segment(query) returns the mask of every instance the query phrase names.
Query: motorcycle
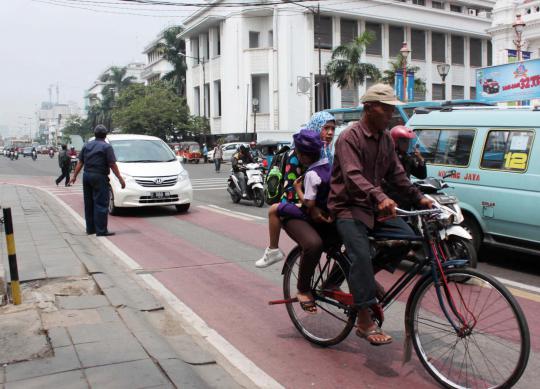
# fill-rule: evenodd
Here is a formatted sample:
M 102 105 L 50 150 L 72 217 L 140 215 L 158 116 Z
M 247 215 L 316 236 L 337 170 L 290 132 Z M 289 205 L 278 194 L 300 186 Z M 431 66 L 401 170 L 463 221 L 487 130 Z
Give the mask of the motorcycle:
M 48 153 L 49 157 L 52 158 L 54 157 L 54 150 L 52 149 L 50 149 Z
M 13 151 L 12 159 L 13 161 L 13 159 L 18 160 L 19 156 L 19 152 L 20 151 L 17 150 Z
M 75 168 L 78 162 L 78 157 L 74 155 L 70 156 L 70 171 L 74 171 Z
M 414 184 L 424 195 L 433 201 L 435 208 L 439 208 L 443 211 L 440 218 L 442 224 L 439 231 L 443 246 L 442 249 L 448 259 L 468 259 L 470 267 L 476 268 L 478 261 L 477 254 L 472 241 L 472 237 L 466 229 L 462 225 L 464 218 L 457 197 L 446 194 L 442 190 L 450 186 L 443 180 L 453 175 L 456 171 L 451 170 L 444 176 L 440 178 L 429 177 L 423 180 L 414 181 Z M 419 217 L 410 222 L 415 231 L 422 231 L 421 221 Z
M 264 203 L 264 190 L 263 186 L 264 182 L 262 171 L 262 167 L 260 163 L 249 163 L 242 167 L 242 170 L 246 176 L 246 195 L 244 198 L 237 178 L 232 172 L 229 178 L 227 190 L 230 195 L 233 202 L 235 203 L 239 203 L 241 199 L 252 200 L 257 207 L 262 207 Z
M 36 161 L 37 159 L 37 151 L 33 150 L 31 156 L 33 161 Z

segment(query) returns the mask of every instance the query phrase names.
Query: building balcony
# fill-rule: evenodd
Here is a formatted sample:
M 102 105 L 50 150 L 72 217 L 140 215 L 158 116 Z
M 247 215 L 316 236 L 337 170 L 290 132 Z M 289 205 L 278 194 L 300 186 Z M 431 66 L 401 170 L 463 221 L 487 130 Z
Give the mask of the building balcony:
M 143 80 L 147 80 L 155 76 L 160 74 L 160 72 L 156 70 L 154 66 L 152 65 L 150 65 L 141 72 L 141 77 Z
M 268 73 L 272 67 L 272 48 L 257 48 L 253 49 L 244 49 L 244 62 L 249 68 L 251 74 L 258 73 Z

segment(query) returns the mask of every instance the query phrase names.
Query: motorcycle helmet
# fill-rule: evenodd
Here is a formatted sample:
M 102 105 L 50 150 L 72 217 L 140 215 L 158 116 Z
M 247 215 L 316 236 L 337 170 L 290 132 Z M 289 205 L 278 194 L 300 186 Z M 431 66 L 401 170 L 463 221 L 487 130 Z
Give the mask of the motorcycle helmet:
M 315 131 L 306 129 L 302 129 L 297 133 L 293 135 L 294 145 L 296 149 L 302 153 L 311 154 L 319 154 L 322 148 L 323 144 L 319 133 Z
M 407 139 L 412 139 L 416 138 L 416 135 L 413 130 L 403 125 L 397 125 L 391 129 L 390 133 L 395 144 L 396 143 L 397 145 L 398 139 L 402 138 Z

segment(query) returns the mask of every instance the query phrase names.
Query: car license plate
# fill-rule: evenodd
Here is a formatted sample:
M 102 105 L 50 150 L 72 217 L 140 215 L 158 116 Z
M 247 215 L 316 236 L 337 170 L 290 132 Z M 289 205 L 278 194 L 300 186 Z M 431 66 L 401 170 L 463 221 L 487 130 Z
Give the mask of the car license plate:
M 151 195 L 151 197 L 155 199 L 159 199 L 163 198 L 168 197 L 170 196 L 170 192 L 152 192 Z

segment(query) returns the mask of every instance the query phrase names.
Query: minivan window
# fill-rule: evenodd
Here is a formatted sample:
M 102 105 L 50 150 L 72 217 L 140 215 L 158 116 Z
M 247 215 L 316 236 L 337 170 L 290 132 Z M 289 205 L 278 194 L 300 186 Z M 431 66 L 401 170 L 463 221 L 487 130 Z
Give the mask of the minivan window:
M 526 131 L 490 130 L 488 134 L 482 157 L 481 164 L 481 168 L 507 171 L 522 172 L 526 170 L 528 162 L 530 150 L 532 146 L 534 135 L 532 130 Z
M 475 130 L 470 129 L 448 130 L 430 130 L 417 130 L 416 133 L 418 137 L 416 143 L 419 143 L 421 153 L 427 163 L 438 164 L 453 166 L 468 166 L 470 158 L 473 141 L 474 140 Z
M 170 147 L 166 145 L 163 141 L 158 140 L 131 139 L 133 140 L 114 140 L 110 141 L 116 156 L 117 161 L 125 163 L 148 162 L 167 162 L 174 161 L 176 158 Z

